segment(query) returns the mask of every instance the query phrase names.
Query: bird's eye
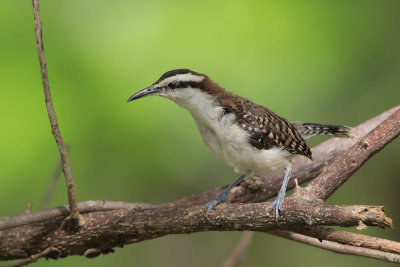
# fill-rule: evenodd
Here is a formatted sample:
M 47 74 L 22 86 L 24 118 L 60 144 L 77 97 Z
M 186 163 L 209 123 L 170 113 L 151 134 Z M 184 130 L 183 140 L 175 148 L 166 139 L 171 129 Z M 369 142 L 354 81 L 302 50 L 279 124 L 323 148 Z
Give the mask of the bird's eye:
M 176 83 L 174 82 L 172 82 L 168 84 L 168 88 L 171 89 L 175 89 L 176 87 Z

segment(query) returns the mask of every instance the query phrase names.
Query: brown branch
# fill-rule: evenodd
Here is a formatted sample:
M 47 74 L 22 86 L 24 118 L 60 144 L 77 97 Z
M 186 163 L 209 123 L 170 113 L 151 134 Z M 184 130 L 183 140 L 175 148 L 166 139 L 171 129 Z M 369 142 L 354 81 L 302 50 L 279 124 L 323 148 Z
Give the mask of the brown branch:
M 18 261 L 10 265 L 7 266 L 10 267 L 17 267 L 24 266 L 37 261 L 40 258 L 44 257 L 53 251 L 53 247 L 49 247 L 44 250 L 36 254 L 30 256 L 26 259 Z
M 400 107 L 397 110 L 375 128 L 357 142 L 345 153 L 341 155 L 331 164 L 326 167 L 320 176 L 313 180 L 305 189 L 303 193 L 307 192 L 309 198 L 325 200 L 331 195 L 356 171 L 371 157 L 400 135 Z
M 66 184 L 67 188 L 70 213 L 71 218 L 79 225 L 83 223 L 80 218 L 77 206 L 76 194 L 74 186 L 74 182 L 72 174 L 68 155 L 68 151 L 66 146 L 63 140 L 58 124 L 57 119 L 53 105 L 49 83 L 48 76 L 47 68 L 44 51 L 42 33 L 42 25 L 40 15 L 39 4 L 39 0 L 32 0 L 33 6 L 34 19 L 36 40 L 41 71 L 42 80 L 44 92 L 45 99 L 48 115 L 50 122 L 53 135 L 58 146 L 62 161 L 62 167 L 65 177 Z
M 316 238 L 320 240 L 327 240 L 335 242 L 342 244 L 366 248 L 378 250 L 385 252 L 392 253 L 400 255 L 400 243 L 380 238 L 368 236 L 366 235 L 339 230 L 321 227 L 304 227 L 300 228 L 295 228 L 294 231 L 301 234 Z
M 77 233 L 64 228 L 58 231 L 65 217 L 59 217 L 32 224 L 17 227 L 0 231 L 0 260 L 4 260 L 21 258 L 21 255 L 33 255 L 51 246 L 57 248 L 60 252 L 59 256 L 63 257 L 71 255 L 83 255 L 87 249 L 95 248 L 102 250 L 171 234 L 184 234 L 207 231 L 257 231 L 266 232 L 278 229 L 289 229 L 302 226 L 312 225 L 357 226 L 361 220 L 365 225 L 376 225 L 381 227 L 390 226 L 382 207 L 366 206 L 324 206 L 319 203 L 308 201 L 286 203 L 285 212 L 281 215 L 279 223 L 276 222 L 274 213 L 270 211 L 270 203 L 230 204 L 221 204 L 206 218 L 204 205 L 181 207 L 161 207 L 146 209 L 137 209 L 133 210 L 125 209 L 85 213 L 80 215 L 84 217 L 85 223 Z M 14 253 L 17 247 L 19 253 Z
M 51 209 L 38 211 L 38 212 L 27 214 L 23 214 L 11 217 L 6 217 L 0 218 L 0 230 L 2 230 L 39 222 L 59 217 L 64 217 L 69 215 L 69 211 L 68 206 L 62 206 Z M 156 205 L 141 203 L 128 202 L 112 201 L 87 201 L 85 202 L 78 203 L 78 208 L 79 212 L 83 213 L 101 211 L 107 211 L 121 209 L 142 209 L 147 208 L 156 207 Z
M 312 149 L 313 157 L 313 161 L 301 156 L 293 158 L 293 168 L 291 178 L 288 185 L 288 189 L 292 189 L 295 185 L 294 181 L 296 178 L 299 184 L 304 183 L 318 176 L 326 166 L 329 166 L 334 160 L 345 152 L 356 143 L 360 141 L 362 137 L 375 128 L 395 112 L 400 109 L 399 105 L 374 117 L 354 128 L 354 132 L 358 137 L 349 139 L 337 138 L 332 138 L 324 142 Z M 262 173 L 245 180 L 238 186 L 234 188 L 228 196 L 228 200 L 231 202 L 245 203 L 252 202 L 259 202 L 264 201 L 274 196 L 279 192 L 283 177 L 283 172 L 277 172 L 272 174 Z M 188 205 L 203 204 L 213 200 L 226 186 L 219 188 L 206 191 L 201 193 L 163 204 L 161 204 L 171 206 Z
M 234 267 L 239 265 L 241 261 L 243 261 L 244 258 L 247 252 L 248 248 L 252 241 L 254 236 L 254 232 L 244 231 L 238 243 L 233 251 L 225 261 L 222 266 L 223 267 Z
M 271 234 L 291 240 L 295 241 L 320 248 L 332 251 L 337 253 L 353 255 L 362 256 L 395 263 L 400 263 L 400 255 L 392 253 L 381 251 L 380 250 L 361 247 L 350 245 L 346 245 L 339 243 L 331 241 L 325 240 L 315 238 L 300 234 L 291 232 L 286 230 L 277 230 L 269 233 Z

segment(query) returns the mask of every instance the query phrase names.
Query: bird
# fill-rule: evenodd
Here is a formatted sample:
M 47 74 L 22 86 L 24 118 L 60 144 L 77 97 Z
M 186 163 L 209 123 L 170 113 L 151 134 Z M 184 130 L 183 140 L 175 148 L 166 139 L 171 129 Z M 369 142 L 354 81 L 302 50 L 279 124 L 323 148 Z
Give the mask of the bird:
M 267 108 L 253 102 L 248 99 L 227 91 L 206 75 L 187 69 L 174 69 L 163 74 L 156 82 L 132 95 L 128 100 L 128 102 L 148 96 L 157 95 L 171 100 L 181 107 L 188 110 L 194 119 L 203 140 L 207 146 L 216 156 L 241 175 L 212 201 L 205 205 L 207 218 L 216 205 L 226 202 L 228 193 L 236 186 L 245 179 L 260 171 L 284 171 L 283 180 L 280 190 L 271 208 L 275 213 L 276 221 L 279 218 L 292 168 L 292 159 L 296 154 L 312 159 L 312 153 L 305 140 L 316 135 L 322 134 L 338 137 L 353 137 L 352 128 L 344 125 L 337 125 L 313 123 L 290 122 Z

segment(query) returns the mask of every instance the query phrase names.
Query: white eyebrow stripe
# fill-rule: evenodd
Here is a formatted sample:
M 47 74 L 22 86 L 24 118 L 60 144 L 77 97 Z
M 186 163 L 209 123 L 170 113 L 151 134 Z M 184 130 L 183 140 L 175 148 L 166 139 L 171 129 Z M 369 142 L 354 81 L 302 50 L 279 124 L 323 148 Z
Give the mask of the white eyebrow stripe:
M 204 78 L 204 76 L 202 76 L 194 75 L 190 73 L 185 73 L 187 74 L 181 74 L 174 76 L 180 81 L 190 81 L 201 82 Z M 172 76 L 171 78 L 173 78 Z
M 200 82 L 205 78 L 204 76 L 200 76 L 189 73 L 185 73 L 187 74 L 178 74 L 167 78 L 159 82 L 159 83 L 155 85 L 156 88 L 165 86 L 166 85 L 176 80 L 180 81 L 181 82 L 186 82 L 191 81 L 196 82 Z

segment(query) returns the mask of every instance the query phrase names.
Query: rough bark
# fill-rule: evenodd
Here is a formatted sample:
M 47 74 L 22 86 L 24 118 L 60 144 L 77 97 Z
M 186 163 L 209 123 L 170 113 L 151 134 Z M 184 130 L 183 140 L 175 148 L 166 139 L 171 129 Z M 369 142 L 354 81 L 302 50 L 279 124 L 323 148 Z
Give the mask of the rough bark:
M 78 231 L 70 231 L 67 226 L 59 229 L 65 217 L 59 217 L 32 224 L 21 226 L 0 231 L 0 259 L 5 260 L 23 258 L 40 252 L 51 246 L 58 248 L 60 257 L 65 257 L 71 255 L 82 255 L 89 249 L 95 248 L 102 250 L 107 250 L 114 247 L 172 234 L 187 234 L 206 231 L 253 231 L 266 232 L 278 229 L 289 229 L 297 226 L 317 226 L 322 225 L 345 226 L 357 226 L 360 221 L 367 225 L 383 227 L 391 226 L 390 221 L 383 212 L 383 207 L 367 206 L 324 206 L 320 203 L 311 201 L 298 200 L 287 203 L 278 223 L 276 222 L 274 213 L 270 211 L 270 203 L 228 204 L 221 204 L 206 218 L 204 205 L 180 207 L 159 207 L 139 210 L 121 209 L 117 210 L 82 213 L 85 223 Z

